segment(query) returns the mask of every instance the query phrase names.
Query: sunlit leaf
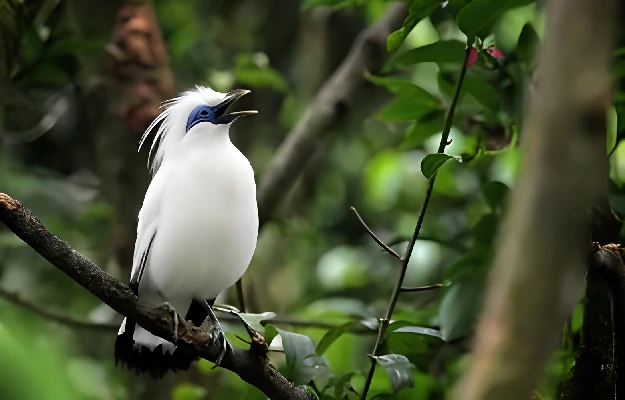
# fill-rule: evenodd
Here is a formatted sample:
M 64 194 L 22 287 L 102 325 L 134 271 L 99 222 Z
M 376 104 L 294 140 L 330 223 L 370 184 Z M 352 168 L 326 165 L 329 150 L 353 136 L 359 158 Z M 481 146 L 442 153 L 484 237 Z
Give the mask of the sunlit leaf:
M 409 14 L 403 24 L 402 28 L 390 34 L 387 40 L 387 48 L 389 52 L 398 49 L 411 31 L 412 31 L 419 21 L 428 16 L 440 5 L 440 0 L 412 0 L 409 9 Z
M 408 326 L 397 329 L 393 333 L 412 333 L 422 335 L 426 335 L 435 337 L 442 338 L 442 334 L 439 330 L 425 327 L 415 326 Z
M 372 330 L 377 330 L 379 327 L 379 320 L 375 318 L 367 318 L 369 319 L 364 319 L 360 321 L 361 324 L 366 327 Z
M 421 171 L 425 178 L 429 180 L 433 177 L 441 166 L 451 159 L 453 159 L 453 157 L 449 155 L 441 153 L 436 153 L 432 154 L 429 154 L 422 160 L 421 165 Z
M 265 312 L 260 314 L 244 313 L 239 313 L 240 317 L 255 330 L 261 333 L 264 331 L 264 328 L 260 322 L 269 320 L 275 317 L 277 315 L 272 312 Z
M 388 355 L 374 357 L 378 364 L 384 368 L 388 375 L 393 389 L 395 393 L 404 388 L 410 387 L 414 387 L 414 379 L 412 370 L 414 367 L 405 356 L 398 354 L 390 354 Z

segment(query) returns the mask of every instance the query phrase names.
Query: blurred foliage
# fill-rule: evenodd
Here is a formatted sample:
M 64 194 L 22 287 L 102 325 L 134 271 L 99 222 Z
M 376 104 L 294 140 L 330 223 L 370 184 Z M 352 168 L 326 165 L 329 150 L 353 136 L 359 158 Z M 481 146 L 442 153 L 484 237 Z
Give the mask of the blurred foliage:
M 402 294 L 378 356 L 369 398 L 380 399 L 441 399 L 448 394 L 467 363 L 468 344 L 479 310 L 507 195 L 518 171 L 524 89 L 530 81 L 544 24 L 543 10 L 531 0 L 412 0 L 404 25 L 387 38 L 388 49 L 395 52 L 379 74 L 366 74 L 372 85 L 359 95 L 349 121 L 334 128 L 326 144 L 289 194 L 277 217 L 263 228 L 253 262 L 245 277 L 246 295 L 253 312 L 271 312 L 307 320 L 337 324 L 334 328 L 309 326 L 296 328 L 272 322 L 273 313 L 245 318 L 264 332 L 283 353 L 272 353 L 272 361 L 287 378 L 316 392 L 321 399 L 356 399 L 363 386 L 377 330 L 377 319 L 383 315 L 400 267 L 371 240 L 348 207 L 354 205 L 374 232 L 401 255 L 413 231 L 429 178 L 438 176 L 421 235 L 412 253 L 404 287 L 446 283 L 436 291 Z M 112 32 L 117 2 L 91 1 L 88 12 L 79 0 L 0 0 L 0 134 L 3 152 L 0 161 L 0 187 L 32 209 L 54 233 L 125 281 L 128 269 L 113 252 L 113 243 L 123 239 L 116 228 L 120 222 L 110 192 L 117 189 L 100 184 L 103 171 L 119 164 L 121 155 L 97 146 L 97 139 L 124 133 L 95 129 L 93 115 L 115 118 L 109 107 L 85 103 L 96 82 L 106 81 L 104 46 Z M 261 114 L 235 127 L 234 139 L 250 159 L 260 179 L 277 146 L 308 105 L 311 96 L 346 53 L 357 32 L 380 19 L 393 3 L 385 0 L 348 0 L 198 1 L 153 0 L 179 89 L 203 83 L 225 92 L 236 85 L 254 90 L 248 100 Z M 261 392 L 203 360 L 189 370 L 157 382 L 114 368 L 112 355 L 115 332 L 77 331 L 37 317 L 7 302 L 0 301 L 0 392 L 12 399 L 265 399 Z M 121 318 L 46 262 L 4 228 L 0 232 L 0 286 L 44 307 L 95 322 L 121 322 Z M 624 93 L 620 87 L 609 114 L 608 151 L 612 153 L 610 202 L 619 217 L 625 216 Z M 468 44 L 478 55 L 466 73 L 445 156 L 435 154 Z M 565 346 L 554 359 L 539 391 L 541 399 L 555 399 L 556 384 L 565 377 L 573 361 L 573 346 Z M 625 75 L 625 49 L 615 52 L 615 73 L 618 80 Z M 240 326 L 225 323 L 231 342 L 243 345 L 233 334 L 244 332 Z M 580 311 L 573 316 L 573 333 L 581 329 Z M 122 197 L 138 209 L 142 198 Z M 235 302 L 231 292 L 221 302 Z

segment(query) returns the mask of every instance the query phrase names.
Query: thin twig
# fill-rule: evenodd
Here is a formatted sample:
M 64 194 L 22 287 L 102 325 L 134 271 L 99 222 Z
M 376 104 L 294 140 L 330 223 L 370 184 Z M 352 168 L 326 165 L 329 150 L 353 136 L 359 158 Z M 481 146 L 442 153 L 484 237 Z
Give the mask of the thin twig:
M 0 297 L 45 319 L 53 321 L 72 328 L 98 330 L 105 332 L 115 331 L 119 329 L 119 324 L 103 323 L 91 322 L 82 320 L 46 309 L 23 299 L 21 296 L 16 293 L 12 293 L 0 287 Z
M 376 236 L 374 232 L 371 230 L 363 219 L 359 214 L 355 207 L 351 207 L 351 209 L 359 220 L 363 226 L 366 231 L 373 240 L 388 253 L 400 261 L 402 261 L 401 256 L 387 245 L 380 239 Z
M 414 233 L 403 258 L 402 269 L 393 293 L 390 302 L 386 315 L 380 321 L 377 339 L 372 352 L 371 363 L 363 391 L 361 399 L 365 400 L 372 381 L 376 365 L 376 357 L 380 346 L 397 302 L 401 289 L 413 248 L 418 238 L 429 202 L 432 194 L 437 174 L 435 173 L 429 181 L 425 198 L 423 202 Z M 437 152 L 442 154 L 449 143 L 449 134 L 452 126 L 454 113 L 458 100 L 461 88 L 466 72 L 471 47 L 468 43 L 459 79 L 455 88 L 454 95 L 446 119 L 445 124 Z
M 446 285 L 442 284 L 432 284 L 434 285 L 430 285 L 418 287 L 402 287 L 400 288 L 400 292 L 419 292 L 432 290 L 444 287 Z
M 12 293 L 0 287 L 0 297 L 39 316 L 72 328 L 99 330 L 105 332 L 117 331 L 119 328 L 119 323 L 103 323 L 86 321 L 47 309 L 24 299 L 18 293 Z M 333 329 L 343 325 L 346 322 L 334 322 L 307 320 L 285 317 L 275 317 L 264 321 L 273 325 L 279 325 L 295 327 L 303 327 L 325 329 Z M 345 332 L 353 334 L 370 334 L 376 332 L 364 325 L 345 329 Z M 238 322 L 239 318 L 232 315 L 223 315 L 218 318 L 222 321 L 233 322 Z

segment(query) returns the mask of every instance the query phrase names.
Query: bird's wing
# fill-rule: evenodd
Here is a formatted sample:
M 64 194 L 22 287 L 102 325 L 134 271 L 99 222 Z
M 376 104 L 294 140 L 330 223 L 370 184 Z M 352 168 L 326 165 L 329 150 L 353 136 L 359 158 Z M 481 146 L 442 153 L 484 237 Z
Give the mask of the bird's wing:
M 142 207 L 139 213 L 138 219 L 137 234 L 134 251 L 130 285 L 135 293 L 147 262 L 149 252 L 153 240 L 156 234 L 158 225 L 158 218 L 160 213 L 161 201 L 165 185 L 166 177 L 168 173 L 167 165 L 163 165 L 154 176 L 146 192 Z

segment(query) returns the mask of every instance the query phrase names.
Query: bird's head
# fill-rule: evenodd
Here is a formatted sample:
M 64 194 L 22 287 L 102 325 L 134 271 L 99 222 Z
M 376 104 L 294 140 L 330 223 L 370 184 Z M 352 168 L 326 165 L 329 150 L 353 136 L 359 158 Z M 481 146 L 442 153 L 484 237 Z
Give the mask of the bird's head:
M 167 155 L 178 145 L 186 134 L 204 134 L 208 135 L 227 134 L 229 125 L 241 116 L 256 114 L 258 111 L 239 111 L 227 113 L 227 109 L 238 99 L 251 91 L 243 89 L 235 89 L 227 93 L 217 92 L 208 87 L 196 86 L 195 90 L 188 91 L 173 99 L 165 101 L 161 107 L 165 109 L 150 125 L 142 136 L 139 146 L 139 151 L 146 139 L 152 131 L 157 130 L 150 149 L 150 155 L 158 141 L 158 148 L 150 166 L 154 174 Z

